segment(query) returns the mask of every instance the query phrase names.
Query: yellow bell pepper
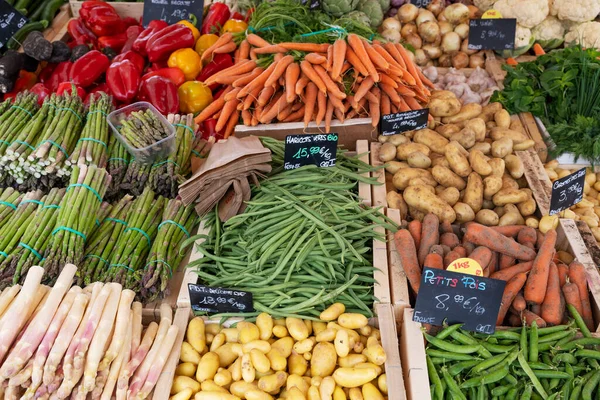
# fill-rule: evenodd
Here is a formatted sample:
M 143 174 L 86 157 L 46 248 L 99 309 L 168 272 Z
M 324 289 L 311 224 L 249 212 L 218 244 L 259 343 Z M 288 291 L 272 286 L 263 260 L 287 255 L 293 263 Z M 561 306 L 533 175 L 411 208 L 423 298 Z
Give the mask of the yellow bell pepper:
M 198 54 L 202 55 L 204 51 L 216 43 L 219 37 L 217 35 L 213 34 L 205 34 L 200 36 L 200 38 L 196 41 L 195 46 L 195 50 Z
M 198 81 L 189 81 L 182 84 L 178 89 L 178 93 L 181 111 L 185 113 L 195 113 L 200 112 L 210 104 L 213 100 L 212 93 L 209 87 L 202 82 Z
M 177 24 L 181 24 L 187 26 L 192 32 L 194 39 L 194 41 L 197 41 L 199 39 L 200 35 L 200 33 L 196 26 L 189 21 L 185 20 L 180 20 L 182 21 L 177 22 Z
M 184 73 L 186 81 L 194 80 L 202 70 L 202 64 L 200 55 L 190 48 L 183 48 L 185 49 L 180 49 L 173 52 L 168 59 L 167 63 L 169 67 L 181 69 Z
M 231 19 L 227 21 L 226 21 L 221 30 L 221 34 L 228 32 L 233 33 L 243 32 L 247 30 L 248 26 L 248 24 L 241 20 Z

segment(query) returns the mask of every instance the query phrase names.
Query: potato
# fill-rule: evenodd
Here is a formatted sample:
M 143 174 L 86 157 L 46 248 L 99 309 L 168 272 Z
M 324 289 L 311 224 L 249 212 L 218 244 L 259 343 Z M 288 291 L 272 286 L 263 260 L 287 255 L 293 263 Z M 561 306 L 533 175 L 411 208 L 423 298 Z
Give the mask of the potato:
M 215 352 L 209 352 L 203 355 L 196 372 L 196 380 L 199 382 L 203 382 L 206 380 L 212 380 L 217 372 L 220 366 L 220 360 L 219 355 Z
M 513 146 L 513 150 L 518 151 L 523 151 L 531 148 L 534 147 L 535 143 L 532 139 L 527 139 L 519 143 L 515 143 Z
M 341 327 L 349 329 L 358 329 L 364 327 L 368 325 L 368 319 L 364 315 L 356 313 L 342 313 L 338 318 L 337 322 Z
M 226 328 L 221 330 L 221 334 L 222 332 L 225 336 L 227 342 L 239 342 L 239 338 L 240 330 L 236 328 Z
M 432 153 L 432 154 L 430 158 L 432 161 L 432 166 L 438 166 L 436 165 L 447 167 L 445 168 L 450 168 L 450 165 L 448 161 L 445 156 L 440 155 L 436 153 Z
M 283 338 L 287 336 L 288 336 L 288 332 L 286 326 L 276 325 L 273 328 L 273 336 L 279 338 Z
M 504 109 L 497 111 L 494 115 L 494 120 L 497 126 L 497 127 L 504 128 L 510 128 L 511 123 L 511 119 L 509 113 L 505 110 Z
M 176 367 L 175 374 L 175 375 L 180 376 L 194 377 L 197 367 L 196 365 L 190 362 L 185 362 L 180 364 Z
M 387 142 L 390 136 L 378 135 L 378 139 L 377 137 L 379 143 L 383 143 Z
M 243 320 L 244 324 L 242 326 L 242 322 L 238 323 L 238 328 L 240 332 L 239 335 L 239 339 L 240 343 L 244 344 L 256 340 L 260 339 L 260 333 L 259 329 L 255 324 L 244 321 Z
M 453 223 L 456 218 L 456 215 L 452 207 L 438 197 L 422 187 L 416 186 L 409 186 L 403 193 L 405 200 L 410 207 L 415 209 L 424 213 L 430 212 L 436 215 L 441 221 Z
M 454 124 L 444 124 L 446 125 L 441 125 L 435 129 L 437 133 L 438 133 L 447 139 L 449 139 L 453 134 L 458 133 L 461 129 L 458 125 Z
M 456 142 L 451 142 L 447 147 L 445 155 L 450 165 L 450 168 L 458 175 L 462 177 L 467 177 L 471 172 L 471 168 L 467 158 L 460 150 L 462 146 L 458 147 Z
M 301 319 L 297 318 L 290 318 L 289 316 L 286 320 L 286 327 L 290 335 L 294 340 L 299 341 L 305 339 L 309 336 L 308 328 Z
M 487 163 L 487 157 L 483 153 L 478 150 L 473 150 L 473 148 L 470 152 L 469 159 L 470 165 L 473 170 L 474 171 L 483 176 L 491 175 L 492 171 L 492 167 Z
M 376 366 L 380 366 L 384 364 L 386 360 L 386 354 L 382 346 L 379 343 L 371 345 L 367 344 L 367 348 L 362 352 L 367 358 L 369 362 L 376 365 Z M 358 365 L 355 367 L 359 368 L 362 366 Z M 377 374 L 381 373 L 380 369 Z
M 474 220 L 475 214 L 473 210 L 470 206 L 466 204 L 461 202 L 457 202 L 453 207 L 456 214 L 456 222 L 461 223 L 465 223 Z
M 186 334 L 186 339 L 189 344 L 199 353 L 203 352 L 206 346 L 205 327 L 204 320 L 200 317 L 195 317 L 189 322 Z
M 197 365 L 200 362 L 201 358 L 200 354 L 191 346 L 188 342 L 184 341 L 181 346 L 180 359 L 181 362 L 189 362 Z
M 529 139 L 521 132 L 505 128 L 496 127 L 491 130 L 491 138 L 494 140 L 498 140 L 504 137 L 508 137 L 513 141 L 513 145 L 524 142 Z
M 386 164 L 385 170 L 393 175 L 394 174 L 399 170 L 403 168 L 407 168 L 411 167 L 408 164 L 408 163 L 396 161 L 387 161 Z
M 265 354 L 269 352 L 271 349 L 271 345 L 269 341 L 263 340 L 256 340 L 254 341 L 253 341 L 243 345 L 242 348 L 244 353 L 249 352 L 254 349 L 256 349 L 260 351 Z
M 191 388 L 187 388 L 185 389 L 184 389 L 178 393 L 170 397 L 169 400 L 189 400 L 193 394 L 193 390 Z
M 504 157 L 506 168 L 510 174 L 513 178 L 517 179 L 523 176 L 524 172 L 524 167 L 522 162 L 520 158 L 515 155 L 511 154 Z
M 504 175 L 505 169 L 505 162 L 503 159 L 499 158 L 492 158 L 488 160 L 488 164 L 492 167 L 492 176 L 502 177 Z
M 410 167 L 423 168 L 429 168 L 431 165 L 431 159 L 424 154 L 418 151 L 410 154 L 407 159 L 408 164 Z
M 193 393 L 197 393 L 201 390 L 201 386 L 199 382 L 189 377 L 185 376 L 175 376 L 172 385 L 170 392 L 171 395 L 176 394 L 186 389 L 191 389 Z
M 499 139 L 492 142 L 491 147 L 491 152 L 492 156 L 499 158 L 503 158 L 512 153 L 513 151 L 513 140 L 508 137 L 503 137 Z
M 502 185 L 502 189 L 513 189 L 517 190 L 519 189 L 519 185 L 518 184 L 512 177 L 507 174 L 506 174 L 502 176 L 502 180 L 503 184 Z
M 492 201 L 490 200 L 484 199 L 482 203 L 482 209 L 484 209 L 493 210 L 495 207 Z
M 257 349 L 252 349 L 250 352 L 250 357 L 252 364 L 256 370 L 261 373 L 266 373 L 271 369 L 270 362 L 266 355 Z M 216 377 L 215 380 L 216 382 Z
M 502 178 L 495 176 L 489 176 L 483 179 L 484 190 L 483 192 L 485 200 L 491 200 L 493 196 L 500 190 L 502 189 Z
M 312 376 L 319 376 L 321 377 L 330 376 L 333 372 L 336 366 L 337 358 L 337 354 L 334 345 L 328 342 L 320 342 L 315 346 L 312 354 L 310 370 Z
M 491 143 L 485 142 L 478 142 L 469 150 L 473 151 L 471 150 L 477 150 L 481 152 L 485 155 L 489 155 L 491 152 Z
M 367 361 L 367 357 L 365 355 L 361 354 L 349 354 L 348 356 L 339 358 L 338 361 L 340 367 L 352 367 L 358 364 L 363 363 Z
M 453 206 L 457 203 L 460 198 L 460 193 L 458 189 L 454 187 L 448 187 L 444 189 L 444 190 L 437 194 L 439 198 L 446 202 L 447 203 L 451 206 Z
M 480 115 L 482 111 L 482 106 L 477 103 L 471 103 L 463 106 L 458 113 L 451 116 L 447 116 L 441 119 L 443 123 L 456 123 L 466 121 L 474 118 Z
M 536 210 L 537 206 L 535 201 L 531 196 L 525 201 L 517 204 L 517 206 L 518 210 L 523 217 L 526 217 L 534 214 Z
M 288 374 L 282 371 L 277 371 L 276 373 L 262 377 L 258 380 L 258 388 L 263 391 L 272 394 L 276 394 L 279 390 L 286 382 Z
M 250 391 L 258 389 L 257 382 L 251 383 L 246 382 L 242 381 L 236 381 L 231 384 L 230 389 L 231 394 L 232 394 L 241 398 L 244 398 L 246 393 Z
M 436 182 L 433 177 L 430 171 L 424 169 L 416 168 L 406 168 L 408 169 L 403 169 L 394 174 L 392 181 L 394 186 L 395 187 L 400 190 L 404 190 L 408 186 L 411 179 L 418 178 L 422 178 L 432 186 L 436 186 Z
M 256 324 L 259 329 L 260 335 L 260 340 L 266 340 L 270 339 L 272 335 L 272 331 L 274 323 L 273 324 L 273 319 L 270 314 L 264 313 L 259 314 L 256 321 Z
M 506 212 L 500 217 L 499 221 L 498 226 L 523 225 L 525 225 L 525 220 L 518 211 L 514 212 Z
M 409 214 L 413 220 L 423 221 L 424 217 L 425 217 L 426 213 L 413 207 L 410 207 L 409 205 Z
M 475 216 L 475 221 L 481 224 L 488 226 L 494 226 L 498 225 L 499 221 L 499 217 L 498 216 L 493 210 L 483 209 L 482 208 Z
M 335 337 L 334 342 L 334 346 L 336 350 L 338 357 L 346 357 L 350 351 L 348 331 L 344 330 L 338 330 Z
M 496 127 L 496 123 L 493 121 L 489 121 L 487 122 L 486 123 L 486 128 L 488 132 L 486 132 L 486 137 L 490 136 L 489 135 L 489 132 L 490 130 Z
M 410 142 L 412 143 L 407 143 L 397 146 L 396 158 L 403 161 L 408 159 L 408 156 L 414 152 L 419 151 L 429 157 L 431 150 L 426 145 L 418 143 L 414 143 Z
M 401 219 L 405 219 L 407 215 L 408 211 L 408 207 L 401 194 L 395 191 L 389 191 L 386 196 L 386 200 L 389 208 L 397 209 L 400 211 Z
M 465 189 L 466 185 L 464 180 L 450 169 L 442 166 L 436 165 L 431 170 L 432 175 L 436 182 L 443 186 L 448 187 L 453 187 L 459 190 Z
M 439 96 L 432 96 L 428 105 L 430 114 L 435 117 L 447 117 L 456 115 L 461 109 L 461 103 L 452 92 L 442 91 L 437 92 L 446 92 L 451 94 L 443 97 Z
M 445 154 L 445 148 L 449 142 L 445 137 L 435 131 L 428 129 L 422 129 L 417 131 L 416 131 L 413 137 L 413 142 L 418 143 L 425 145 L 433 151 L 440 154 Z
M 371 381 L 377 377 L 377 370 L 372 368 L 349 368 L 343 367 L 338 369 L 333 373 L 333 377 L 338 385 L 345 388 L 352 388 L 359 387 Z
M 225 393 L 210 391 L 204 391 L 197 393 L 194 398 L 194 400 L 239 400 L 240 398 L 234 395 L 229 394 Z
M 501 110 L 502 110 L 502 106 L 501 103 L 493 102 L 495 103 L 490 103 L 483 107 L 482 110 L 480 117 L 481 118 L 486 122 L 494 118 L 495 114 L 496 113 Z
M 473 172 L 469 175 L 463 198 L 462 196 L 462 201 L 471 207 L 476 214 L 482 208 L 483 196 L 483 182 L 481 176 L 475 172 Z
M 387 142 L 382 145 L 381 146 L 379 150 L 379 160 L 383 162 L 391 161 L 395 159 L 396 153 L 396 147 L 391 143 Z
M 525 219 L 525 225 L 532 228 L 537 229 L 539 226 L 539 221 L 537 218 L 533 217 L 529 217 Z
M 385 373 L 378 377 L 378 382 L 377 382 L 379 389 L 382 393 L 387 394 L 388 392 L 387 377 Z
M 480 118 L 474 118 L 468 121 L 467 121 L 464 128 L 470 130 L 475 133 L 475 138 L 478 143 L 484 140 L 486 136 L 486 125 L 484 120 Z
M 387 142 L 392 144 L 395 146 L 402 144 L 411 142 L 409 138 L 402 134 L 394 134 L 396 135 L 385 136 L 388 137 Z
M 335 380 L 330 376 L 324 378 L 319 386 L 319 390 L 320 398 L 322 400 L 332 400 L 333 393 L 335 389 L 336 385 Z
M 214 378 L 214 383 L 221 387 L 229 385 L 232 381 L 232 376 L 231 374 L 228 370 L 224 369 L 222 370 L 217 372 L 217 373 Z M 262 356 L 266 359 L 265 355 L 259 352 Z M 267 362 L 268 364 L 268 359 Z
M 278 351 L 282 356 L 287 357 L 291 354 L 294 343 L 294 339 L 291 337 L 287 336 L 278 340 L 271 344 L 271 348 Z
M 502 189 L 493 196 L 492 200 L 496 206 L 503 206 L 507 204 L 515 204 L 520 203 L 526 201 L 529 197 L 526 192 L 516 189 L 508 188 L 510 189 Z
M 294 387 L 298 388 L 301 392 L 302 393 L 306 393 L 310 387 L 310 383 L 305 380 L 301 375 L 293 374 L 289 374 L 286 383 L 286 389 L 288 392 Z

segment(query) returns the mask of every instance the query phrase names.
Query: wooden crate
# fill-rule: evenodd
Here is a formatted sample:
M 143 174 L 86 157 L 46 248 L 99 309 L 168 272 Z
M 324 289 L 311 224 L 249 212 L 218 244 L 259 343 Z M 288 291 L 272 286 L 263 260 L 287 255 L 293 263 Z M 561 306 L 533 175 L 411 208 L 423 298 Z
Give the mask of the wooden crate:
M 528 136 L 531 139 L 535 142 L 534 149 L 537 154 L 542 162 L 545 163 L 548 158 L 548 147 L 541 132 L 540 131 L 538 125 L 534 116 L 530 113 L 520 113 L 519 118 L 524 128 L 524 131 Z
M 410 287 L 395 245 L 392 232 L 387 231 L 388 239 L 387 247 L 388 253 L 388 267 L 390 282 L 390 287 L 391 303 L 396 320 L 397 329 L 400 330 L 402 324 L 404 313 L 404 309 L 410 308 Z M 388 208 L 385 214 L 397 224 L 400 225 L 401 221 L 400 210 Z
M 431 399 L 429 390 L 430 384 L 428 376 L 425 355 L 425 345 L 421 329 L 421 324 L 413 321 L 413 309 L 404 308 L 404 319 L 400 335 L 400 351 L 407 395 L 408 400 L 426 400 Z M 600 275 L 581 237 L 574 221 L 561 218 L 557 231 L 558 235 L 556 247 L 559 250 L 567 251 L 583 264 L 586 270 L 592 308 L 595 322 L 597 327 L 596 332 L 600 332 L 600 307 Z
M 53 40 L 57 33 L 62 30 L 62 28 L 66 26 L 71 17 L 70 8 L 68 4 L 65 4 L 60 7 L 60 10 L 51 23 L 48 28 L 44 30 L 43 34 L 45 39 L 49 40 Z
M 598 242 L 592 233 L 588 225 L 583 221 L 575 221 L 579 231 L 584 243 L 587 248 L 594 263 L 598 266 L 600 266 L 600 247 L 598 244 Z
M 143 18 L 144 2 L 111 2 L 110 4 L 114 7 L 117 13 L 122 17 L 131 17 L 137 19 Z M 73 17 L 78 18 L 79 16 L 79 11 L 82 7 L 83 1 L 74 1 L 70 0 L 69 4 Z
M 143 306 L 142 311 L 142 319 L 147 322 L 153 321 L 160 322 L 160 310 L 161 304 L 167 303 L 174 311 L 177 307 L 177 301 L 179 294 L 185 275 L 185 271 L 186 267 L 189 262 L 190 255 L 191 252 L 185 257 L 177 271 L 172 276 L 168 283 L 167 289 L 168 293 L 164 298 L 156 300 Z

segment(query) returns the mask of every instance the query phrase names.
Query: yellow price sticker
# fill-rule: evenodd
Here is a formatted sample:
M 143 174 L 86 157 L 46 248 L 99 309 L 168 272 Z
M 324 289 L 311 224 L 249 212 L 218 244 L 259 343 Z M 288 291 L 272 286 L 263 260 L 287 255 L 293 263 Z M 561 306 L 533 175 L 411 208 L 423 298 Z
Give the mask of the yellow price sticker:
M 502 18 L 502 16 L 500 12 L 496 10 L 492 9 L 490 9 L 483 14 L 481 18 L 484 19 L 498 19 Z
M 472 259 L 468 258 L 460 258 L 451 263 L 447 268 L 448 271 L 450 271 L 472 275 L 479 276 L 483 276 L 483 269 L 480 264 L 476 261 Z

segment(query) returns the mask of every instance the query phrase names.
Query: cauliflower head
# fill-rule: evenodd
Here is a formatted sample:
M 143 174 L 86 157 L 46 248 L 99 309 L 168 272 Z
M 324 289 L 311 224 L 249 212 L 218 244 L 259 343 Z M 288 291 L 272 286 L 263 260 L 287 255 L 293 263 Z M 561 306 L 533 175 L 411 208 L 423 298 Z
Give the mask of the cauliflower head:
M 515 41 L 515 46 L 514 50 L 502 50 L 501 54 L 503 58 L 517 57 L 523 54 L 529 50 L 534 43 L 534 38 L 530 29 L 517 24 L 516 28 Z
M 498 0 L 493 7 L 496 10 L 500 12 L 503 18 L 517 18 L 517 23 L 526 28 L 533 28 L 542 22 L 549 14 L 550 10 L 548 0 Z
M 585 48 L 593 48 L 600 49 L 600 22 L 586 22 L 572 27 L 565 37 L 565 42 L 571 45 L 578 44 Z
M 557 16 L 561 20 L 567 20 L 579 22 L 584 22 L 593 20 L 600 12 L 600 0 L 552 0 L 551 9 L 551 15 Z
M 532 29 L 532 34 L 537 42 L 545 49 L 548 50 L 556 48 L 562 44 L 564 40 L 565 28 L 561 22 L 556 17 L 548 16 L 543 22 Z
M 496 0 L 473 0 L 473 4 L 477 7 L 482 11 L 484 12 L 490 9 L 492 9 Z

